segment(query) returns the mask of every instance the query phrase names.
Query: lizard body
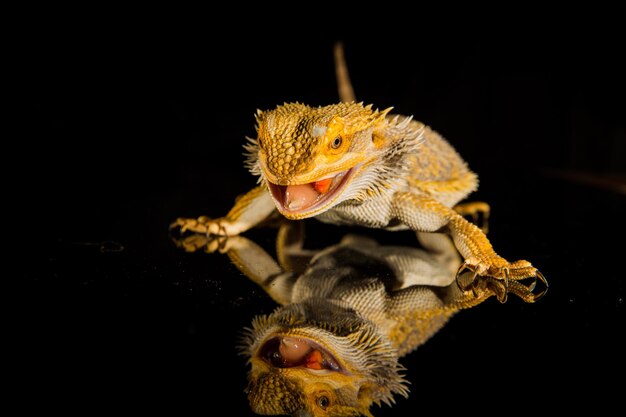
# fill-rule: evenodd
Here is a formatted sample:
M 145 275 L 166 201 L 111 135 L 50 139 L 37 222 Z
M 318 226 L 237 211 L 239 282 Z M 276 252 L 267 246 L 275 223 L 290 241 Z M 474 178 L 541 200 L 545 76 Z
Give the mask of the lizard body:
M 344 102 L 327 106 L 313 107 L 298 103 L 283 104 L 270 111 L 256 111 L 257 135 L 246 143 L 247 165 L 251 172 L 259 177 L 260 185 L 237 200 L 232 210 L 223 218 L 178 219 L 172 226 L 212 236 L 231 236 L 239 234 L 261 222 L 276 210 L 286 218 L 294 220 L 313 217 L 328 223 L 357 225 L 394 230 L 410 229 L 419 232 L 441 232 L 449 234 L 464 260 L 457 274 L 457 279 L 465 269 L 471 270 L 475 276 L 489 276 L 502 281 L 506 287 L 511 282 L 529 278 L 546 282 L 542 274 L 528 261 L 509 262 L 497 254 L 483 231 L 462 217 L 469 206 L 456 205 L 477 188 L 478 179 L 451 145 L 440 135 L 429 127 L 409 117 L 390 114 L 391 109 L 380 111 L 371 106 L 351 100 L 352 90 L 346 88 L 347 78 L 344 61 L 339 53 L 337 72 Z

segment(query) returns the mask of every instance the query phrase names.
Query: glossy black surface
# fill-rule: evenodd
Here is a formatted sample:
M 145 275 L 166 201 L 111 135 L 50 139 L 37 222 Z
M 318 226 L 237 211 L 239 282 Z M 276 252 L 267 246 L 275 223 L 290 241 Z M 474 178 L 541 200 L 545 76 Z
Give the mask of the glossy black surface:
M 8 261 L 18 267 L 6 278 L 18 288 L 4 295 L 18 303 L 9 319 L 18 332 L 15 387 L 27 396 L 23 407 L 91 414 L 96 411 L 171 411 L 179 415 L 218 415 L 215 406 L 228 407 L 232 415 L 251 415 L 244 392 L 246 364 L 235 348 L 240 330 L 257 314 L 271 312 L 276 305 L 221 254 L 183 253 L 169 239 L 167 225 L 178 216 L 224 215 L 237 196 L 256 184 L 241 164 L 244 136 L 254 136 L 254 111 L 292 100 L 320 106 L 337 100 L 331 50 L 334 38 L 343 37 L 357 98 L 426 121 L 451 141 L 481 178 L 481 188 L 470 199 L 488 201 L 492 208 L 490 238 L 497 251 L 509 260 L 528 259 L 543 272 L 552 286 L 546 297 L 533 306 L 512 298 L 503 306 L 494 299 L 460 314 L 421 349 L 402 359 L 413 393 L 392 407 L 373 408 L 374 415 L 415 415 L 424 410 L 464 411 L 468 409 L 536 411 L 539 397 L 553 410 L 574 409 L 583 404 L 603 408 L 615 401 L 606 374 L 623 378 L 625 273 L 623 248 L 625 197 L 603 179 L 625 174 L 624 68 L 616 51 L 623 48 L 623 9 L 603 11 L 523 12 L 519 20 L 491 21 L 477 12 L 451 17 L 443 9 L 407 25 L 340 25 L 316 38 L 314 31 L 284 44 L 275 24 L 269 33 L 254 25 L 258 37 L 238 41 L 203 24 L 182 31 L 116 30 L 106 24 L 72 30 L 65 26 L 33 34 L 23 60 L 27 117 L 17 155 L 23 169 L 12 174 L 9 189 L 17 212 L 7 222 L 20 230 L 11 234 L 10 244 L 19 252 Z M 320 248 L 338 241 L 347 230 L 309 220 L 309 246 Z M 361 230 L 389 243 L 415 244 L 411 234 Z M 275 230 L 262 228 L 246 235 L 272 249 Z M 444 36 L 455 27 L 459 36 Z

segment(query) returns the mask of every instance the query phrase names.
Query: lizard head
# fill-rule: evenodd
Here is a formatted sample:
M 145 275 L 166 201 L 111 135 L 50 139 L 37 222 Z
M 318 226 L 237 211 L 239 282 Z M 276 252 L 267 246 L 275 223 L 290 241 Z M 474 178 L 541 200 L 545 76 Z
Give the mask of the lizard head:
M 260 316 L 255 319 L 242 347 L 242 352 L 248 357 L 251 368 L 249 375 L 248 397 L 253 411 L 262 415 L 325 416 L 371 416 L 369 409 L 372 404 L 389 403 L 393 400 L 393 394 L 407 395 L 406 382 L 399 373 L 403 369 L 398 362 L 397 353 L 391 346 L 386 338 L 380 336 L 365 322 L 338 310 L 334 314 L 340 318 L 337 326 L 316 324 L 304 319 L 308 307 L 292 305 L 267 316 Z
M 387 135 L 382 132 L 395 122 L 385 119 L 390 109 L 382 111 L 374 110 L 371 105 L 365 106 L 361 103 L 343 103 L 320 107 L 312 107 L 297 103 L 280 105 L 275 109 L 257 113 L 257 138 L 250 139 L 246 147 L 249 159 L 248 165 L 252 172 L 259 175 L 267 185 L 279 212 L 291 220 L 314 216 L 346 200 L 357 198 L 365 193 L 375 191 L 377 187 L 376 174 L 372 168 L 373 162 L 381 162 L 380 156 L 388 146 Z

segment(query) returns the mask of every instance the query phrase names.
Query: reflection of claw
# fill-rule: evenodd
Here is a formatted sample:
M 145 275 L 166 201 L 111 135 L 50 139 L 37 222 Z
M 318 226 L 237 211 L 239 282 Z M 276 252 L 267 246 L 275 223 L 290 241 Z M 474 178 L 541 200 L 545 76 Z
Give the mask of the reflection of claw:
M 478 271 L 473 269 L 469 267 L 467 262 L 464 262 L 459 268 L 456 274 L 456 283 L 458 287 L 461 291 L 466 291 L 474 287 L 474 283 L 476 282 L 478 275 Z M 463 285 L 460 280 L 461 275 L 465 270 L 469 270 L 473 272 L 473 275 L 468 285 Z M 476 295 L 475 291 L 473 295 Z
M 543 297 L 547 293 L 549 286 L 547 281 L 541 272 L 536 271 L 536 276 L 529 278 L 533 280 L 529 285 L 525 285 L 520 281 L 512 281 L 509 291 L 514 294 L 521 298 L 526 302 L 531 303 L 535 302 Z M 538 282 L 543 283 L 544 288 L 540 292 L 536 293 L 534 291 L 536 290 Z
M 505 284 L 501 281 L 495 279 L 491 277 L 487 277 L 486 286 L 491 289 L 491 290 L 495 295 L 497 299 L 500 303 L 504 303 L 508 300 L 509 286 L 505 287 Z
M 547 291 L 548 287 L 546 282 L 546 287 L 540 292 L 536 294 L 533 292 L 536 287 L 536 279 L 533 283 L 528 286 L 516 281 L 512 282 L 510 287 L 509 292 L 514 294 L 519 297 L 523 300 L 528 303 L 533 303 L 543 297 Z
M 201 250 L 210 254 L 215 252 L 226 253 L 234 246 L 241 245 L 242 239 L 240 236 L 235 236 L 231 237 L 225 236 L 209 236 L 198 234 L 194 234 L 180 238 L 177 238 L 171 235 L 171 239 L 176 246 L 187 252 L 192 253 Z
M 497 298 L 500 303 L 504 303 L 508 300 L 509 284 L 510 272 L 508 267 L 505 267 L 504 270 L 504 283 L 503 281 L 504 288 L 501 292 L 497 293 Z
M 206 236 L 197 234 L 192 235 L 181 238 L 177 238 L 172 236 L 171 238 L 175 245 L 180 248 L 190 253 L 196 252 L 198 250 L 207 246 L 209 240 Z
M 209 253 L 215 252 L 216 250 L 220 252 L 221 253 L 225 253 L 228 249 L 228 242 L 233 239 L 226 236 L 217 236 L 211 240 L 211 243 L 216 243 L 211 247 L 211 251 Z M 208 250 L 208 245 L 207 248 Z
M 226 228 L 228 221 L 223 218 L 213 219 L 206 216 L 201 216 L 196 219 L 194 218 L 179 218 L 169 225 L 169 230 L 172 231 L 178 228 L 181 235 L 187 231 L 205 235 L 209 237 L 218 236 L 226 236 L 227 234 Z
M 505 290 L 507 290 L 508 292 L 509 284 L 510 272 L 508 267 L 505 267 L 504 270 L 504 282 Z

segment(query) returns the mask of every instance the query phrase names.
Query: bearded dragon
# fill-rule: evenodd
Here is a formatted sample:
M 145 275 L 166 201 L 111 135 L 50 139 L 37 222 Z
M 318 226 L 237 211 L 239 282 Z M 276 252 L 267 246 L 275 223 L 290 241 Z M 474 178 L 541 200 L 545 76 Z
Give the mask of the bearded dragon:
M 488 215 L 488 205 L 457 204 L 478 188 L 478 179 L 458 153 L 442 136 L 425 124 L 403 115 L 391 115 L 392 107 L 381 111 L 354 99 L 341 46 L 335 49 L 336 67 L 341 103 L 317 107 L 297 103 L 279 105 L 274 110 L 256 112 L 256 138 L 249 138 L 245 146 L 247 165 L 251 173 L 258 176 L 260 185 L 239 198 L 226 216 L 214 219 L 204 216 L 195 219 L 179 218 L 170 226 L 212 236 L 231 236 L 239 234 L 260 223 L 276 210 L 286 218 L 294 220 L 314 217 L 324 222 L 339 225 L 356 225 L 393 230 L 411 229 L 417 232 L 441 232 L 449 234 L 464 260 L 457 273 L 457 279 L 464 270 L 471 270 L 474 278 L 465 289 L 469 290 L 478 276 L 488 276 L 502 281 L 505 285 L 528 278 L 542 281 L 547 288 L 545 277 L 527 260 L 510 262 L 497 254 L 483 231 L 462 216 L 476 213 L 477 208 Z
M 280 305 L 272 314 L 256 316 L 245 331 L 240 350 L 250 364 L 247 393 L 251 408 L 256 413 L 267 415 L 289 414 L 296 416 L 370 416 L 371 405 L 392 404 L 395 396 L 408 396 L 409 392 L 399 359 L 413 351 L 443 327 L 450 317 L 461 309 L 473 307 L 505 289 L 502 283 L 490 277 L 479 277 L 473 294 L 462 291 L 453 281 L 461 260 L 449 237 L 441 234 L 418 234 L 420 241 L 426 250 L 401 246 L 384 246 L 369 238 L 352 235 L 345 236 L 339 244 L 317 251 L 303 249 L 303 223 L 285 222 L 279 230 L 277 241 L 277 262 L 259 246 L 243 236 L 211 240 L 204 235 L 193 235 L 177 243 L 191 253 L 202 247 L 208 252 L 219 251 L 226 253 L 241 271 L 260 286 Z M 533 293 L 513 280 L 508 290 L 527 301 L 534 299 Z

